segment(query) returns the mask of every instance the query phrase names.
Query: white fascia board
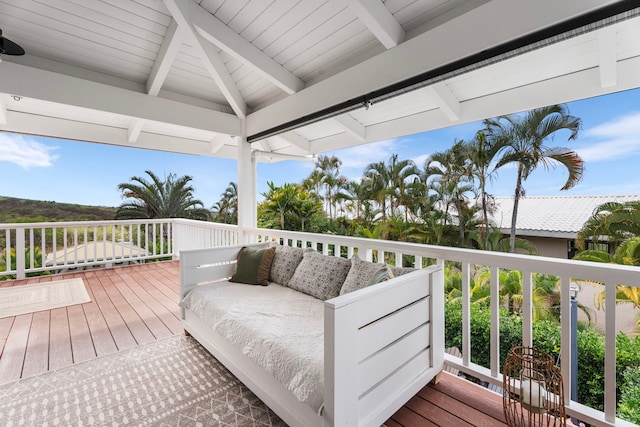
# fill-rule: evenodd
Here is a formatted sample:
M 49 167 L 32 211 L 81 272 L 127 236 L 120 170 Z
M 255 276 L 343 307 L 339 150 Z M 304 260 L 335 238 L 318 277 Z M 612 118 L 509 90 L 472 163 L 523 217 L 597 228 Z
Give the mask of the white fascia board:
M 248 41 L 227 26 L 199 5 L 190 0 L 165 0 L 165 4 L 176 1 L 187 1 L 189 8 L 189 18 L 192 24 L 200 35 L 236 59 L 251 66 L 259 73 L 282 90 L 289 94 L 296 93 L 304 87 L 304 82 Z
M 594 68 L 534 83 L 461 103 L 460 119 L 457 124 L 469 123 L 520 111 L 525 111 L 553 104 L 560 104 L 640 87 L 640 56 L 617 62 L 618 76 L 618 84 L 614 87 L 601 88 L 598 69 Z M 447 127 L 452 123 L 437 109 L 435 109 L 366 127 L 366 141 L 356 141 L 351 135 L 344 133 L 314 140 L 312 146 L 312 152 L 321 153 L 367 143 L 375 142 Z M 314 147 L 323 147 L 315 151 Z
M 403 42 L 405 38 L 405 32 L 403 28 L 384 5 L 381 0 L 349 0 L 348 3 L 353 12 L 387 49 L 394 47 Z
M 600 83 L 603 88 L 614 86 L 617 84 L 617 64 L 616 45 L 617 31 L 616 26 L 610 26 L 598 30 L 597 33 L 599 66 L 600 74 Z
M 157 96 L 169 72 L 177 54 L 182 46 L 183 36 L 181 32 L 177 30 L 177 25 L 176 21 L 172 19 L 151 71 L 146 83 L 146 88 L 149 95 Z
M 220 58 L 216 48 L 197 33 L 192 23 L 193 10 L 189 6 L 194 3 L 190 0 L 164 0 L 165 5 L 169 10 L 178 25 L 178 30 L 189 40 L 201 59 L 204 67 L 234 111 L 240 118 L 245 118 L 247 113 L 247 106 L 245 101 L 232 78 L 226 66 Z
M 234 115 L 178 102 L 91 81 L 4 61 L 0 65 L 0 93 L 24 97 L 126 116 L 165 123 L 232 135 L 240 135 L 240 120 Z
M 211 147 L 210 142 L 157 134 L 141 132 L 134 145 L 129 142 L 128 129 L 62 119 L 12 111 L 8 111 L 8 125 L 0 125 L 1 131 L 30 135 L 42 136 L 87 142 L 171 152 L 186 154 L 209 156 Z M 216 153 L 216 157 L 235 158 L 235 146 L 233 150 L 227 150 L 221 149 Z
M 250 136 L 352 99 L 456 61 L 522 36 L 615 2 L 594 0 L 568 0 L 560 2 L 553 0 L 493 0 L 378 55 L 250 114 L 247 118 L 247 134 Z

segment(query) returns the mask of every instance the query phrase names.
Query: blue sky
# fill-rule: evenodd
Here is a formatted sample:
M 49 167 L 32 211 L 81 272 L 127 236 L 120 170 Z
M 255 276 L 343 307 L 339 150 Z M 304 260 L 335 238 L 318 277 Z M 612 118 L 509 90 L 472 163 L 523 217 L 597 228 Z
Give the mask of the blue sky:
M 171 173 L 192 176 L 196 197 L 202 200 L 207 208 L 217 202 L 230 180 L 237 181 L 237 168 L 235 160 L 193 156 L 89 143 L 59 140 L 0 133 L 0 180 L 3 184 L 0 196 L 105 206 L 117 206 L 123 202 L 116 185 L 128 181 L 133 176 L 145 176 L 144 171 L 148 169 L 161 176 Z M 575 150 L 585 161 L 585 175 L 581 183 L 569 191 L 559 191 L 566 179 L 566 173 L 560 168 L 548 170 L 540 169 L 533 173 L 525 183 L 526 195 L 577 195 L 640 194 L 640 89 L 568 103 L 570 114 L 582 118 L 583 128 L 577 140 L 566 142 L 567 134 L 558 135 L 549 145 L 568 147 Z M 400 159 L 412 159 L 422 166 L 429 154 L 449 148 L 455 139 L 470 139 L 481 127 L 480 123 L 472 123 L 357 147 L 325 153 L 334 154 L 343 161 L 341 173 L 351 179 L 359 179 L 366 165 L 373 162 L 386 161 L 396 152 Z M 301 182 L 313 169 L 313 163 L 286 161 L 272 164 L 258 163 L 258 192 L 266 191 L 266 181 L 273 181 L 277 186 L 287 182 Z M 489 191 L 496 196 L 511 196 L 515 185 L 515 168 L 502 168 Z

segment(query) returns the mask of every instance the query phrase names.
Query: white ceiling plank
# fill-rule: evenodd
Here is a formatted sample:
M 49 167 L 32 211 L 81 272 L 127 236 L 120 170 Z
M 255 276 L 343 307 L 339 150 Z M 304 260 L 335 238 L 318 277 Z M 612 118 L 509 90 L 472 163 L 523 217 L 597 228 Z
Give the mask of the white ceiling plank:
M 250 136 L 352 99 L 470 56 L 513 39 L 552 25 L 567 18 L 603 7 L 603 2 L 596 0 L 568 0 L 561 2 L 553 0 L 541 0 L 534 2 L 527 0 L 493 0 L 466 13 L 356 65 L 250 114 L 246 122 L 248 135 Z M 476 32 L 472 38 L 465 36 L 473 28 L 477 28 L 481 21 L 483 27 L 493 30 Z
M 153 96 L 157 96 L 182 45 L 183 37 L 182 33 L 177 30 L 177 25 L 176 21 L 172 19 L 151 71 L 146 83 L 147 93 Z
M 451 91 L 444 82 L 439 82 L 424 89 L 425 91 L 433 100 L 447 117 L 451 121 L 457 121 L 460 117 L 460 102 Z
M 357 139 L 361 141 L 366 141 L 366 127 L 361 123 L 348 114 L 344 114 L 339 116 L 334 117 L 333 119 L 338 125 Z
M 601 87 L 605 88 L 615 86 L 617 83 L 617 66 L 616 45 L 617 31 L 615 26 L 611 26 L 597 30 L 598 50 L 599 61 L 600 81 Z
M 348 0 L 348 4 L 355 14 L 387 49 L 393 48 L 404 41 L 405 37 L 405 32 L 403 28 L 384 5 L 381 0 Z
M 157 97 L 153 97 L 146 94 L 30 67 L 4 61 L 1 65 L 3 77 L 0 81 L 0 93 L 19 96 L 71 106 L 137 118 L 232 135 L 240 135 L 240 120 L 233 115 Z
M 145 123 L 144 120 L 136 119 L 130 124 L 130 125 L 128 129 L 128 142 L 133 143 L 135 143 L 138 139 L 143 128 Z
M 188 4 L 191 22 L 200 35 L 225 51 L 238 60 L 251 66 L 263 76 L 288 94 L 296 93 L 304 87 L 304 82 L 246 40 L 200 6 L 190 0 L 186 0 Z M 184 0 L 165 0 L 165 2 L 175 2 Z
M 247 106 L 240 92 L 235 85 L 232 78 L 221 59 L 219 58 L 218 51 L 198 34 L 192 24 L 192 9 L 190 9 L 191 0 L 164 0 L 165 5 L 170 11 L 180 30 L 191 43 L 201 58 L 204 66 L 238 117 L 245 118 L 247 113 Z M 212 16 L 199 6 L 198 7 L 210 16 Z
M 0 125 L 4 125 L 7 124 L 7 112 L 6 103 L 4 97 L 5 96 L 0 96 Z

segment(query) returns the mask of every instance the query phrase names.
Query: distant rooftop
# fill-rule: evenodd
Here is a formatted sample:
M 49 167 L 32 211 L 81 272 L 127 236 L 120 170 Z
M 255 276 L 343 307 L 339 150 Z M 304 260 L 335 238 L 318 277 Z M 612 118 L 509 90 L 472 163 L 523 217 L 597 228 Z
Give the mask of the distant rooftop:
M 585 222 L 592 214 L 595 208 L 604 203 L 611 202 L 625 202 L 640 200 L 640 195 L 572 195 L 570 196 L 527 196 L 520 199 L 517 220 L 517 234 L 523 236 L 531 236 L 565 238 L 574 238 Z M 506 233 L 510 230 L 513 207 L 513 197 L 495 197 L 495 210 L 492 216 L 493 222 Z

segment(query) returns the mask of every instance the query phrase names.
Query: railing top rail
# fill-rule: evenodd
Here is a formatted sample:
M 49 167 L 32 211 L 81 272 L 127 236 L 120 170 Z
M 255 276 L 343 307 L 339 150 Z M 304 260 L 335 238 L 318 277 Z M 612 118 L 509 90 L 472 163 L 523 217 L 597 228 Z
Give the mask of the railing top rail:
M 121 220 L 108 220 L 86 221 L 71 221 L 49 222 L 23 223 L 8 223 L 0 224 L 0 229 L 27 229 L 32 228 L 73 227 L 87 227 L 124 224 L 134 224 L 165 223 L 176 221 L 170 218 L 168 219 L 143 219 Z
M 640 287 L 640 267 L 615 264 L 599 263 L 538 256 L 460 248 L 362 238 L 312 233 L 306 233 L 268 229 L 252 229 L 248 232 L 306 241 L 315 241 L 346 246 L 377 249 L 387 251 L 438 259 L 482 265 L 489 265 L 501 268 L 532 272 L 537 272 L 559 276 L 568 276 L 573 279 L 582 279 Z

